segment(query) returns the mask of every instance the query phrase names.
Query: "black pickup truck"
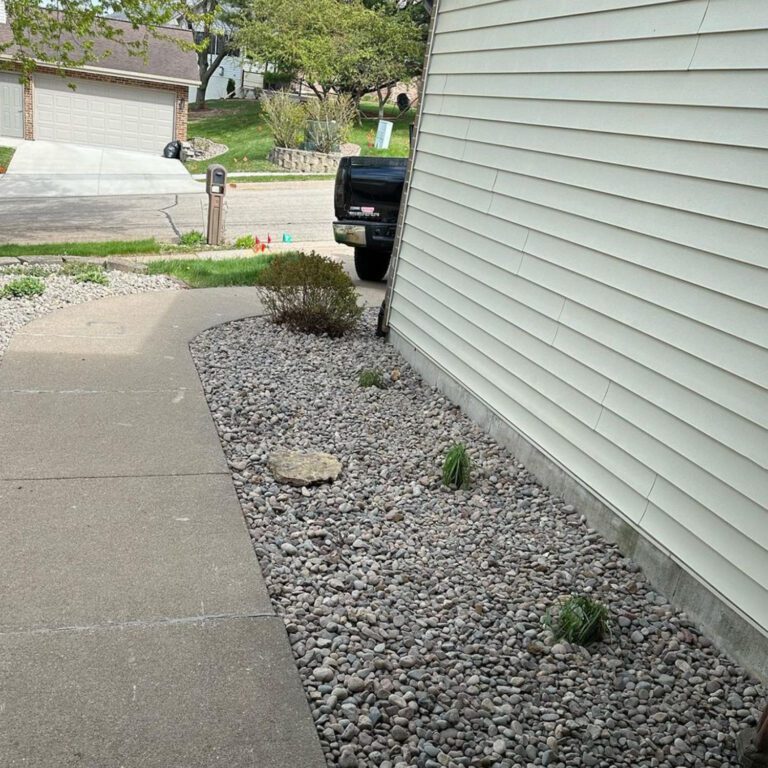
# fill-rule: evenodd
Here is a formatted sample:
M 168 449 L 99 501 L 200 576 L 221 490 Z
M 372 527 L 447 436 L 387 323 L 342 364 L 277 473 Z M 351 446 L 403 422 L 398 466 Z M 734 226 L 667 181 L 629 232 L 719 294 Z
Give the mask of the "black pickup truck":
M 397 221 L 406 173 L 407 158 L 367 157 L 345 157 L 341 161 L 336 177 L 334 199 L 336 220 L 333 225 L 335 241 L 354 247 L 355 267 L 358 276 L 363 280 L 379 281 L 385 278 L 393 248 Z

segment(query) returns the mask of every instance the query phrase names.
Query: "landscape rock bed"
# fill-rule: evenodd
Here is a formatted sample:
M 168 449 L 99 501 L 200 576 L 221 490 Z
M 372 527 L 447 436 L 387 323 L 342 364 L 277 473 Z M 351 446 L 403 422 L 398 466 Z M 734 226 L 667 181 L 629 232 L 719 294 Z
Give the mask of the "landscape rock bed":
M 189 140 L 181 142 L 180 158 L 182 162 L 201 161 L 211 159 L 221 155 L 228 151 L 228 146 L 202 137 L 194 137 Z
M 4 353 L 13 334 L 21 327 L 39 316 L 70 305 L 114 295 L 126 295 L 150 291 L 180 289 L 179 283 L 164 276 L 150 276 L 115 270 L 110 270 L 105 273 L 110 281 L 108 285 L 75 282 L 71 277 L 60 274 L 60 267 L 52 265 L 33 265 L 33 273 L 45 283 L 46 289 L 42 295 L 26 298 L 0 298 L 0 357 Z M 0 290 L 6 284 L 24 276 L 19 266 L 0 267 Z
M 647 583 L 638 567 L 587 527 L 578 512 L 544 490 L 525 468 L 416 375 L 389 345 L 374 336 L 375 312 L 367 311 L 362 329 L 342 339 L 297 335 L 253 318 L 207 330 L 191 345 L 274 605 L 284 620 L 329 766 L 392 768 L 454 766 L 597 766 L 601 767 L 737 766 L 735 735 L 754 722 L 765 691 Z M 562 594 L 587 594 L 609 606 L 613 622 L 612 638 L 587 649 L 554 642 L 540 620 Z M 265 463 L 276 449 L 326 451 L 342 459 L 343 473 L 335 483 L 303 489 L 276 484 Z M 472 489 L 454 492 L 440 485 L 443 454 L 455 440 L 466 443 L 474 464 Z M 364 368 L 382 368 L 389 387 L 359 389 L 357 375 Z

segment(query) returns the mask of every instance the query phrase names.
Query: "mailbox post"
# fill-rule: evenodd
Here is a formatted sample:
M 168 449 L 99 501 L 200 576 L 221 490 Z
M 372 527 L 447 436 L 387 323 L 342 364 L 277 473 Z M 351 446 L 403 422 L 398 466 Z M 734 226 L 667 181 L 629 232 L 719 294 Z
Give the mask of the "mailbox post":
M 206 177 L 206 189 L 209 199 L 207 230 L 207 241 L 209 245 L 221 245 L 224 240 L 224 229 L 225 209 L 224 200 L 226 189 L 227 171 L 221 164 L 212 164 L 207 168 Z

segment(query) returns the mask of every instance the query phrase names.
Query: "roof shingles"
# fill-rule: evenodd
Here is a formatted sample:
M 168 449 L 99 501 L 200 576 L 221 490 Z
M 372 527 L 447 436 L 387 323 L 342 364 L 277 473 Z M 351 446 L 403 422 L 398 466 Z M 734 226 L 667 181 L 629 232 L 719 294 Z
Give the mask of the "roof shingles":
M 96 40 L 94 47 L 94 60 L 87 65 L 90 71 L 103 70 L 122 73 L 127 76 L 139 79 L 144 75 L 151 79 L 161 78 L 165 80 L 187 83 L 200 81 L 196 56 L 193 50 L 186 50 L 178 43 L 192 43 L 192 31 L 174 27 L 164 27 L 159 30 L 160 37 L 152 35 L 143 27 L 136 29 L 128 22 L 110 19 L 109 23 L 122 30 L 121 42 L 106 40 Z M 147 42 L 147 57 L 131 54 L 124 44 L 142 40 L 146 36 Z M 12 42 L 11 28 L 9 24 L 0 24 L 0 44 Z M 13 55 L 13 45 L 3 52 L 3 58 Z

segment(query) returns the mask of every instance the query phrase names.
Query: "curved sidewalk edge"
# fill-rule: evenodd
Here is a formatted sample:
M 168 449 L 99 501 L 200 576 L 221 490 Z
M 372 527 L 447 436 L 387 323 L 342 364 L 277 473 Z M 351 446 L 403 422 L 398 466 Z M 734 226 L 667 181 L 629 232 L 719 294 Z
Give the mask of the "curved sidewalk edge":
M 187 344 L 209 326 L 260 313 L 254 289 L 233 288 L 154 293 L 110 298 L 68 308 L 36 320 L 16 333 L 0 365 L 0 584 L 0 766 L 166 768 L 325 767 L 325 763 L 282 620 L 274 614 L 220 444 Z

